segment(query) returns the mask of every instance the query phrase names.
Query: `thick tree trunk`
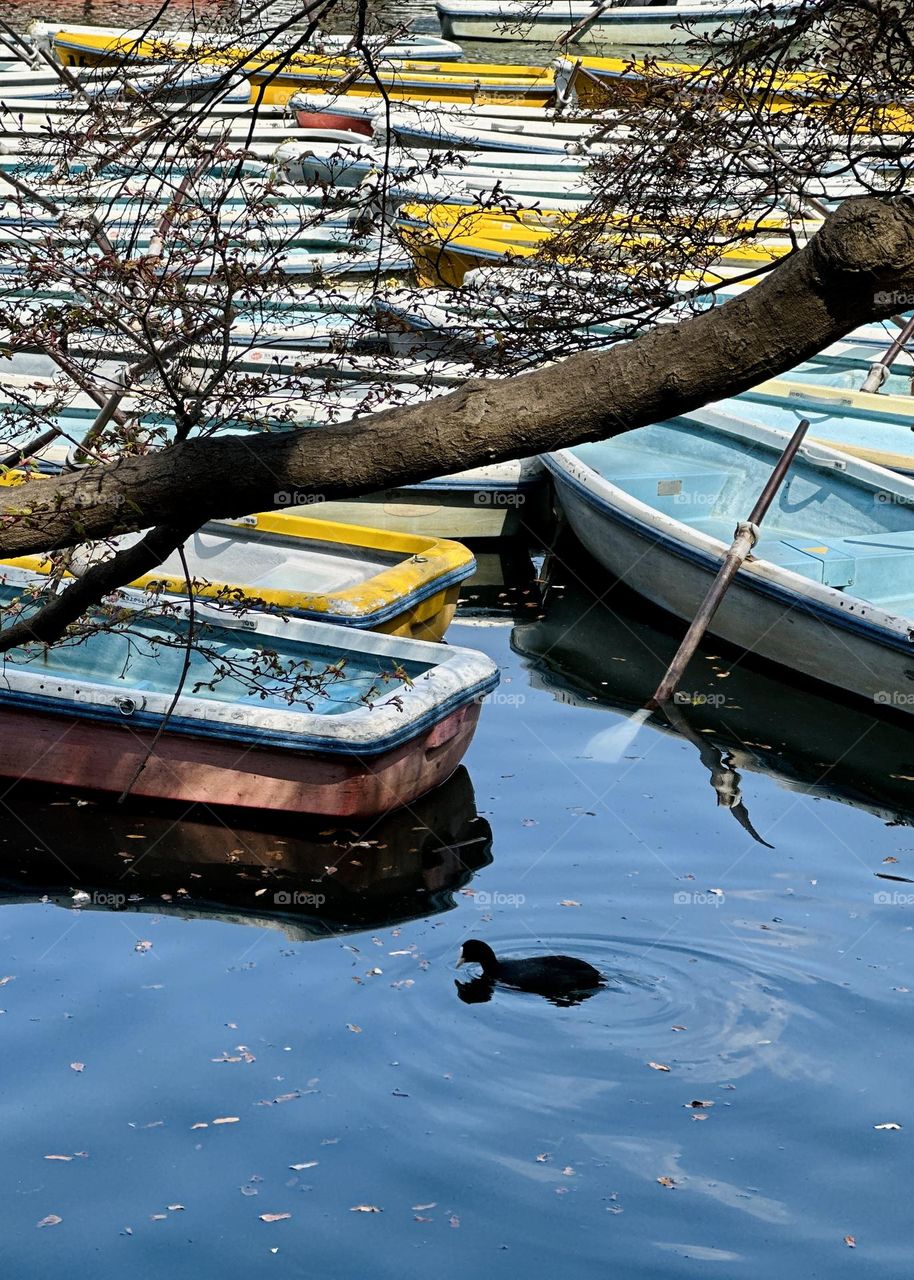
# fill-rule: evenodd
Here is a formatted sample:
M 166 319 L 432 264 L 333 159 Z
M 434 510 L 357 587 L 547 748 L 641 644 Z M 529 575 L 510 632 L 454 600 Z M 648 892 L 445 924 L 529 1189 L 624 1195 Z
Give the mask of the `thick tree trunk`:
M 895 314 L 914 302 L 914 200 L 865 198 L 846 202 L 805 249 L 783 262 L 758 286 L 724 305 L 605 352 L 578 354 L 559 364 L 505 380 L 473 381 L 454 393 L 419 406 L 388 411 L 343 424 L 290 433 L 193 441 L 76 475 L 6 490 L 0 499 L 0 555 L 12 556 L 151 525 L 180 525 L 287 505 L 289 492 L 328 499 L 367 494 L 384 487 L 604 437 L 683 413 L 743 390 L 798 363 L 866 321 Z

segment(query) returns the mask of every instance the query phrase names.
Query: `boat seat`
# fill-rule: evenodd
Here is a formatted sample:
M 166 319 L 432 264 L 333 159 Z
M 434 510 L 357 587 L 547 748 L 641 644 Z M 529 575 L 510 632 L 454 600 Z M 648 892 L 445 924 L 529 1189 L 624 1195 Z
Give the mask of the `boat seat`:
M 725 485 L 733 476 L 728 470 L 704 470 L 675 462 L 668 476 L 659 476 L 655 470 L 644 474 L 625 475 L 614 472 L 607 477 L 633 497 L 665 515 L 679 519 L 693 527 L 697 526 L 703 512 L 710 512 L 719 499 Z

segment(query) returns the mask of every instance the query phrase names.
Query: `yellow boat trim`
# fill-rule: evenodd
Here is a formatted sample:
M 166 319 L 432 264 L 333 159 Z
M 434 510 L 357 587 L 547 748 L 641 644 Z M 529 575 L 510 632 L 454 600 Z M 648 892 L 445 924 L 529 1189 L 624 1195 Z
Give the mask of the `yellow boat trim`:
M 824 405 L 835 409 L 848 408 L 874 413 L 881 409 L 885 413 L 914 420 L 914 396 L 868 392 L 802 383 L 792 379 L 771 379 L 759 384 L 754 390 L 788 402 L 800 401 L 814 407 Z
M 458 582 L 443 583 L 440 590 L 410 603 L 409 597 L 456 572 L 467 577 L 476 563 L 471 552 L 459 542 L 429 536 L 392 532 L 285 513 L 263 513 L 238 520 L 210 522 L 220 529 L 243 528 L 273 535 L 407 556 L 401 563 L 383 569 L 365 582 L 329 594 L 263 589 L 239 583 L 202 582 L 194 591 L 195 597 L 225 603 L 244 596 L 281 611 L 357 619 L 387 613 L 402 599 L 404 607 L 373 628 L 383 632 L 429 639 L 441 639 L 453 616 L 459 591 Z M 188 595 L 184 578 L 172 578 L 153 571 L 129 583 L 130 588 L 178 596 Z M 0 565 L 48 575 L 53 564 L 45 554 L 0 560 Z M 0 478 L 1 484 L 16 485 L 26 482 L 22 472 L 11 472 Z

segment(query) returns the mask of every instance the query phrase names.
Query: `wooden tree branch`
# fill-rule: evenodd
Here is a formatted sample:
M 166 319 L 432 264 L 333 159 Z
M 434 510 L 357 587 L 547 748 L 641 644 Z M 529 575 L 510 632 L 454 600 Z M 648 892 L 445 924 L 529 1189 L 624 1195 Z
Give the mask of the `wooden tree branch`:
M 70 477 L 39 481 L 9 489 L 0 499 L 0 555 L 11 556 L 157 524 L 182 525 L 289 504 L 292 490 L 311 500 L 360 495 L 440 474 L 598 439 L 693 410 L 710 401 L 731 396 L 806 359 L 862 323 L 898 312 L 901 295 L 914 289 L 914 200 L 866 198 L 846 201 L 805 248 L 790 257 L 754 288 L 723 305 L 676 324 L 666 324 L 606 352 L 585 352 L 551 366 L 503 380 L 473 381 L 446 397 L 316 429 L 186 441 L 152 455 L 129 458 Z
M 61 593 L 55 596 L 32 615 L 0 631 L 0 653 L 17 646 L 34 641 L 50 643 L 59 638 L 65 629 L 106 594 L 154 569 L 194 531 L 195 524 L 180 527 L 160 526 L 150 530 L 142 540 L 118 552 L 111 558 L 93 565 Z

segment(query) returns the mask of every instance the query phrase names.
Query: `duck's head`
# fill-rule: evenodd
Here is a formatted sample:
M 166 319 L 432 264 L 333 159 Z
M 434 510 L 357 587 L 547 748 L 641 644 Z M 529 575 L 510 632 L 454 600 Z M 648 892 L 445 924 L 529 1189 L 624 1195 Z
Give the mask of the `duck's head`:
M 468 939 L 463 943 L 457 962 L 457 966 L 474 963 L 480 965 L 484 974 L 494 975 L 498 967 L 498 960 L 492 948 L 484 942 L 476 939 Z

